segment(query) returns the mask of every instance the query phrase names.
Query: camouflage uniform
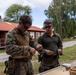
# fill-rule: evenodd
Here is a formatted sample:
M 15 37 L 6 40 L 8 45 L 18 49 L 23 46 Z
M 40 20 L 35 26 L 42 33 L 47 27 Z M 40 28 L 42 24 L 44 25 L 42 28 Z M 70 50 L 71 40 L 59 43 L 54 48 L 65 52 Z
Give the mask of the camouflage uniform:
M 44 34 L 40 36 L 37 42 L 37 44 L 41 44 L 43 46 L 43 50 L 38 51 L 42 57 L 41 56 L 42 59 L 40 64 L 39 71 L 40 73 L 45 71 L 56 67 L 60 65 L 59 64 L 58 57 L 59 59 L 58 51 L 56 50 L 61 49 L 62 51 L 62 42 L 58 34 L 54 33 L 54 35 L 52 37 L 50 36 L 45 32 Z M 47 55 L 45 52 L 45 50 L 52 50 L 54 54 L 52 55 Z
M 34 75 L 31 62 L 30 60 L 32 56 L 31 52 L 30 54 L 30 50 L 29 41 L 30 43 L 29 35 L 26 33 L 21 33 L 19 29 L 18 31 L 18 28 L 14 28 L 14 29 L 8 32 L 6 38 L 6 53 L 10 55 L 11 55 L 11 57 L 15 59 L 15 67 L 14 74 L 12 75 Z

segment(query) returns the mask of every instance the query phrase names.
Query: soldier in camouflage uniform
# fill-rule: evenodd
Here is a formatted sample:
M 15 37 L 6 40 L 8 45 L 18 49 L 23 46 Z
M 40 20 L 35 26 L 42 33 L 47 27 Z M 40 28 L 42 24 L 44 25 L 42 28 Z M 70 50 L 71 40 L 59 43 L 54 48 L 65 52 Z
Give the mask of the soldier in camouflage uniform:
M 40 53 L 41 57 L 41 61 L 40 65 L 39 70 L 40 73 L 45 71 L 56 67 L 59 66 L 59 61 L 58 60 L 59 56 L 62 52 L 62 42 L 60 36 L 58 34 L 54 33 L 53 28 L 51 21 L 52 20 L 48 20 L 48 19 L 44 21 L 44 27 L 46 31 L 45 32 L 45 33 L 40 36 L 37 42 L 36 47 L 37 51 Z
M 30 60 L 35 53 L 35 49 L 34 48 L 30 46 L 31 41 L 29 35 L 26 31 L 29 29 L 27 28 L 30 28 L 32 24 L 32 22 L 31 18 L 27 15 L 22 15 L 19 20 L 19 24 L 18 27 L 15 28 L 7 33 L 6 40 L 6 53 L 10 55 L 12 59 L 13 58 L 14 59 L 14 63 L 15 67 L 13 74 L 8 74 L 11 75 L 34 75 L 32 65 Z

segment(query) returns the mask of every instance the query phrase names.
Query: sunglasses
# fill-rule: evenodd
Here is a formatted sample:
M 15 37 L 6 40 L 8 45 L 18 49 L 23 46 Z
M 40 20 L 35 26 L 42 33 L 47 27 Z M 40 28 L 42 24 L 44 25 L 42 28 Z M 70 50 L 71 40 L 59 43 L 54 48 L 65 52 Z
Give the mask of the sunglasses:
M 25 26 L 24 27 L 26 30 L 31 27 Z
M 50 28 L 52 27 L 50 26 L 45 26 L 45 29 Z
M 46 21 L 45 24 L 53 24 L 51 22 L 47 23 Z

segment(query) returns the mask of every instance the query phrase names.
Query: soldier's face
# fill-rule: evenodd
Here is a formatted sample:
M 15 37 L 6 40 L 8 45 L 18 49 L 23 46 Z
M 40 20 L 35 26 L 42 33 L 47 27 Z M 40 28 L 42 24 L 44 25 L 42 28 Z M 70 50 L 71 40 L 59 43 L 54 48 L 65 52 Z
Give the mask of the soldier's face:
M 27 29 L 31 27 L 31 25 L 29 24 L 25 24 L 24 27 L 25 30 L 29 30 Z
M 29 27 L 30 29 L 31 25 L 28 23 L 25 24 L 21 23 L 21 24 L 23 31 L 27 31 Z
M 46 32 L 50 33 L 48 32 L 52 32 L 52 24 L 46 24 L 44 25 Z

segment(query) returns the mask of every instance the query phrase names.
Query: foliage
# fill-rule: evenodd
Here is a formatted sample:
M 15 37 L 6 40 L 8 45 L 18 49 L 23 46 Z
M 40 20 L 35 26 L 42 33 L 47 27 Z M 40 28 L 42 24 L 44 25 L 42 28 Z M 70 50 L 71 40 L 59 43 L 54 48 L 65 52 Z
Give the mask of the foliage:
M 47 10 L 46 8 L 44 12 L 47 17 L 53 21 L 53 24 L 55 28 L 54 28 L 57 33 L 60 33 L 61 31 L 60 26 L 62 22 L 62 30 L 63 38 L 72 37 L 76 35 L 76 29 L 75 31 L 76 25 L 76 0 L 52 0 L 52 4 L 51 2 L 49 6 Z
M 28 6 L 23 6 L 18 4 L 14 4 L 12 5 L 6 10 L 5 14 L 4 21 L 14 22 L 18 22 L 19 17 L 24 14 L 27 14 L 31 16 L 30 14 L 31 12 L 31 8 Z

